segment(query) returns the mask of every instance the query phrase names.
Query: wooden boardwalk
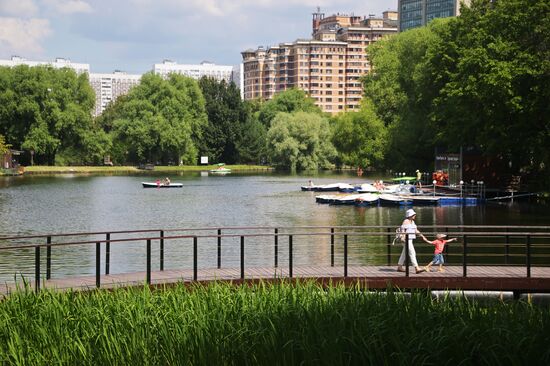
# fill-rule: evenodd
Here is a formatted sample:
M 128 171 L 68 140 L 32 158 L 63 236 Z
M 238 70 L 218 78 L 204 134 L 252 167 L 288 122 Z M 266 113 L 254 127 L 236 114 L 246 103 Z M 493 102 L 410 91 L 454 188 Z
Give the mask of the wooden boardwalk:
M 349 266 L 346 278 L 342 267 L 319 266 L 293 267 L 292 280 L 303 279 L 311 279 L 321 283 L 340 282 L 351 284 L 359 282 L 370 289 L 385 289 L 392 286 L 404 289 L 461 290 L 509 291 L 520 292 L 550 292 L 550 267 L 531 267 L 531 277 L 527 277 L 527 269 L 521 266 L 467 266 L 467 277 L 463 276 L 463 266 L 445 266 L 445 272 L 435 272 L 415 274 L 411 266 L 409 278 L 405 273 L 395 271 L 397 267 L 381 266 Z M 241 277 L 240 268 L 216 269 L 198 269 L 197 274 L 197 282 L 220 281 L 231 281 L 237 283 L 245 281 L 278 281 L 289 278 L 288 268 L 272 268 L 247 268 L 244 273 L 244 281 Z M 96 288 L 96 276 L 83 276 L 82 277 L 56 278 L 41 281 L 41 288 L 64 290 L 69 289 L 90 290 Z M 119 287 L 144 285 L 146 281 L 146 271 L 122 274 L 100 275 L 101 288 L 109 289 Z M 193 269 L 175 270 L 156 271 L 151 273 L 151 285 L 168 285 L 180 282 L 193 283 Z M 6 294 L 15 290 L 17 286 L 14 282 L 0 285 L 0 294 Z

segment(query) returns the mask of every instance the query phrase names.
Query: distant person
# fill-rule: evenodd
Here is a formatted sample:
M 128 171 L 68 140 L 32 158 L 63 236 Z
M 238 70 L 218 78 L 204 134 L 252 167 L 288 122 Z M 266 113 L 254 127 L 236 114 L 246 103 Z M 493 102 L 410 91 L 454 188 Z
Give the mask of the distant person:
M 422 179 L 422 174 L 417 168 L 416 173 L 416 184 L 420 190 L 422 187 L 421 181 Z
M 170 179 L 167 177 L 166 177 L 164 181 L 164 185 L 167 186 L 169 186 L 171 183 Z
M 157 187 L 160 187 L 161 183 L 160 179 L 157 179 L 156 182 Z
M 362 176 L 363 174 L 363 169 L 360 167 L 358 167 L 357 172 L 357 176 Z
M 314 185 L 312 181 L 313 180 L 309 180 L 308 182 L 308 186 L 311 187 L 315 186 Z
M 408 245 L 408 250 L 409 254 L 410 262 L 415 268 L 417 274 L 427 271 L 423 268 L 420 268 L 417 261 L 415 249 L 412 241 L 416 238 L 416 234 L 420 235 L 424 240 L 426 240 L 425 236 L 419 232 L 415 223 L 416 213 L 413 209 L 407 209 L 405 216 L 406 217 L 402 223 L 401 228 L 402 232 L 406 234 L 408 238 L 408 243 L 403 243 L 403 248 L 400 256 L 398 262 L 398 271 L 405 272 L 405 270 L 403 267 L 406 257 L 406 253 L 407 247 L 404 245 Z
M 430 241 L 423 237 L 424 241 L 435 246 L 434 251 L 434 256 L 432 260 L 425 268 L 426 272 L 430 272 L 431 266 L 435 264 L 435 265 L 439 264 L 438 272 L 444 272 L 443 265 L 444 261 L 443 252 L 445 245 L 450 242 L 458 240 L 455 238 L 445 240 L 446 234 L 436 234 L 436 240 Z

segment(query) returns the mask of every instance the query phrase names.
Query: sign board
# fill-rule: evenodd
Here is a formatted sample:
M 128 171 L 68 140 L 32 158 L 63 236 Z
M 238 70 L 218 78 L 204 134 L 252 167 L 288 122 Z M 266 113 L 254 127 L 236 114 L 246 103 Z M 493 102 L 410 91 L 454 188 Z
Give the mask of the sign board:
M 200 160 L 201 164 L 206 165 L 208 164 L 208 156 L 201 156 Z

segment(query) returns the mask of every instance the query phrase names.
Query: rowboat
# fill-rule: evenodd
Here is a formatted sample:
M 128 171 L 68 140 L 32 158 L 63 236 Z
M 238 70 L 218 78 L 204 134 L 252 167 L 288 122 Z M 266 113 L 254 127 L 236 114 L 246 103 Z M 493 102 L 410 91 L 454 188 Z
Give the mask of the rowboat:
M 404 205 L 411 204 L 412 200 L 408 198 L 405 198 L 400 196 L 389 194 L 381 194 L 379 197 L 381 206 L 382 205 Z
M 144 188 L 182 188 L 184 184 L 180 183 L 174 183 L 166 184 L 160 183 L 142 182 L 143 189 Z

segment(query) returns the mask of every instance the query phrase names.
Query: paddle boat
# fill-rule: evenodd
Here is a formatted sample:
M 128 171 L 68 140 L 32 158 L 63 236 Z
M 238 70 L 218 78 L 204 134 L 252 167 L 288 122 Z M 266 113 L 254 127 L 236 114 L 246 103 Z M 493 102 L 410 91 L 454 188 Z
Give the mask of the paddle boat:
M 231 173 L 231 169 L 227 168 L 226 168 L 224 163 L 219 163 L 217 168 L 215 169 L 210 170 L 211 173 L 224 174 L 226 174 Z
M 172 183 L 166 184 L 161 182 L 157 183 L 153 182 L 142 182 L 143 189 L 144 188 L 182 188 L 184 184 L 180 183 Z
M 383 205 L 403 205 L 412 204 L 412 199 L 391 194 L 383 194 L 379 195 L 380 204 Z
M 354 202 L 355 206 L 361 207 L 377 205 L 379 201 L 379 196 L 378 194 L 368 193 L 363 193 L 365 194 L 361 194 L 356 198 Z

